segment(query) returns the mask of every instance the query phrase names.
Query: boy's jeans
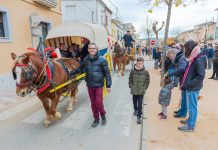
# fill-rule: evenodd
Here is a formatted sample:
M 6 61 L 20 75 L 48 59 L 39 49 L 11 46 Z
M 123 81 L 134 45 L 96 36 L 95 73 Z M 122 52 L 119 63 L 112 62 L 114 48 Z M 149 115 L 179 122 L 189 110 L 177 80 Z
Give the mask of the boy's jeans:
M 186 91 L 187 103 L 188 108 L 189 116 L 187 123 L 190 127 L 194 128 L 195 126 L 196 121 L 197 117 L 197 103 L 199 92 L 200 91 Z
M 138 111 L 138 113 L 137 117 L 140 118 L 141 118 L 142 112 L 142 104 L 144 95 L 133 95 L 133 102 L 134 110 L 137 111 Z
M 212 58 L 208 58 L 208 69 L 211 69 L 212 65 Z

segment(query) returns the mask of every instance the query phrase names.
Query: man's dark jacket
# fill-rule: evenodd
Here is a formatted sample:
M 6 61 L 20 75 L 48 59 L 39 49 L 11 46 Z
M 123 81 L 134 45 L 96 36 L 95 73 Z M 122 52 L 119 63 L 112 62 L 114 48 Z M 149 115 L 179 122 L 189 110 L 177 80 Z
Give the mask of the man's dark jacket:
M 104 79 L 106 79 L 106 87 L 109 88 L 111 87 L 112 83 L 110 72 L 107 61 L 98 53 L 93 57 L 89 55 L 85 57 L 82 63 L 81 62 L 81 66 L 70 73 L 71 76 L 77 74 L 75 73 L 84 72 L 86 73 L 86 77 L 85 79 L 88 87 L 103 87 L 104 85 Z

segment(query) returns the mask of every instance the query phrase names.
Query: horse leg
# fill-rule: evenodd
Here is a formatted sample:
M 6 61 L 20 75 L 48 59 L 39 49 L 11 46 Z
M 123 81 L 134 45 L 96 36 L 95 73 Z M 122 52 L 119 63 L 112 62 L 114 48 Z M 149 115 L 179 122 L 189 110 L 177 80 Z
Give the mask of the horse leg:
M 77 88 L 71 91 L 71 99 L 69 103 L 68 104 L 67 108 L 64 110 L 68 112 L 73 110 L 73 104 L 76 104 L 78 102 L 76 94 L 77 94 L 78 88 Z
M 114 57 L 113 62 L 113 66 L 115 72 L 116 69 L 116 59 Z
M 117 65 L 118 65 L 118 76 L 120 76 L 121 72 L 121 63 L 119 61 Z
M 122 69 L 122 76 L 124 76 L 125 72 L 125 62 L 121 65 L 123 66 Z
M 50 111 L 49 113 L 50 108 L 49 99 L 47 98 L 43 98 L 45 99 L 40 98 L 40 99 L 42 102 L 44 109 L 46 113 L 46 117 L 44 121 L 44 126 L 47 127 L 52 123 L 52 121 L 50 115 Z
M 57 105 L 59 101 L 60 96 L 56 96 L 52 99 L 51 100 L 50 115 L 51 120 L 52 122 L 56 120 L 60 120 L 61 118 L 61 114 L 60 113 L 56 111 Z

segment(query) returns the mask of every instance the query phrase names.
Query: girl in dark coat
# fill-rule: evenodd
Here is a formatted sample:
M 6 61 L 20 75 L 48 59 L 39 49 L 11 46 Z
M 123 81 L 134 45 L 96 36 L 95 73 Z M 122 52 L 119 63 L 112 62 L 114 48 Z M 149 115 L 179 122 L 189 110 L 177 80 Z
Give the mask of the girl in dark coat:
M 185 91 L 186 97 L 186 101 L 187 103 L 189 116 L 187 121 L 184 126 L 177 128 L 180 130 L 186 132 L 193 132 L 194 130 L 197 118 L 197 102 L 199 94 L 200 91 L 203 86 L 203 82 L 205 75 L 205 70 L 207 65 L 206 60 L 207 60 L 205 56 L 204 55 L 200 53 L 200 48 L 197 43 L 197 42 L 191 40 L 187 42 L 186 42 L 184 46 L 185 48 L 185 56 L 189 63 L 187 67 L 181 83 L 181 89 Z

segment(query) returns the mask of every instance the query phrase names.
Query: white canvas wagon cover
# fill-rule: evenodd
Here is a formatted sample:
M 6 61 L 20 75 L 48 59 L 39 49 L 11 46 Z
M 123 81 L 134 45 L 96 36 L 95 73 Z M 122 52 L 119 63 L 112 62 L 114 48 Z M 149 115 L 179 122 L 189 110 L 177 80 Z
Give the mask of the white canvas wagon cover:
M 92 42 L 96 43 L 100 50 L 101 49 L 107 48 L 108 45 L 107 40 L 107 32 L 105 28 L 101 26 L 94 24 L 89 23 L 73 22 L 69 22 L 60 25 L 50 30 L 46 38 L 46 40 L 61 37 L 82 37 L 86 38 L 91 42 Z

